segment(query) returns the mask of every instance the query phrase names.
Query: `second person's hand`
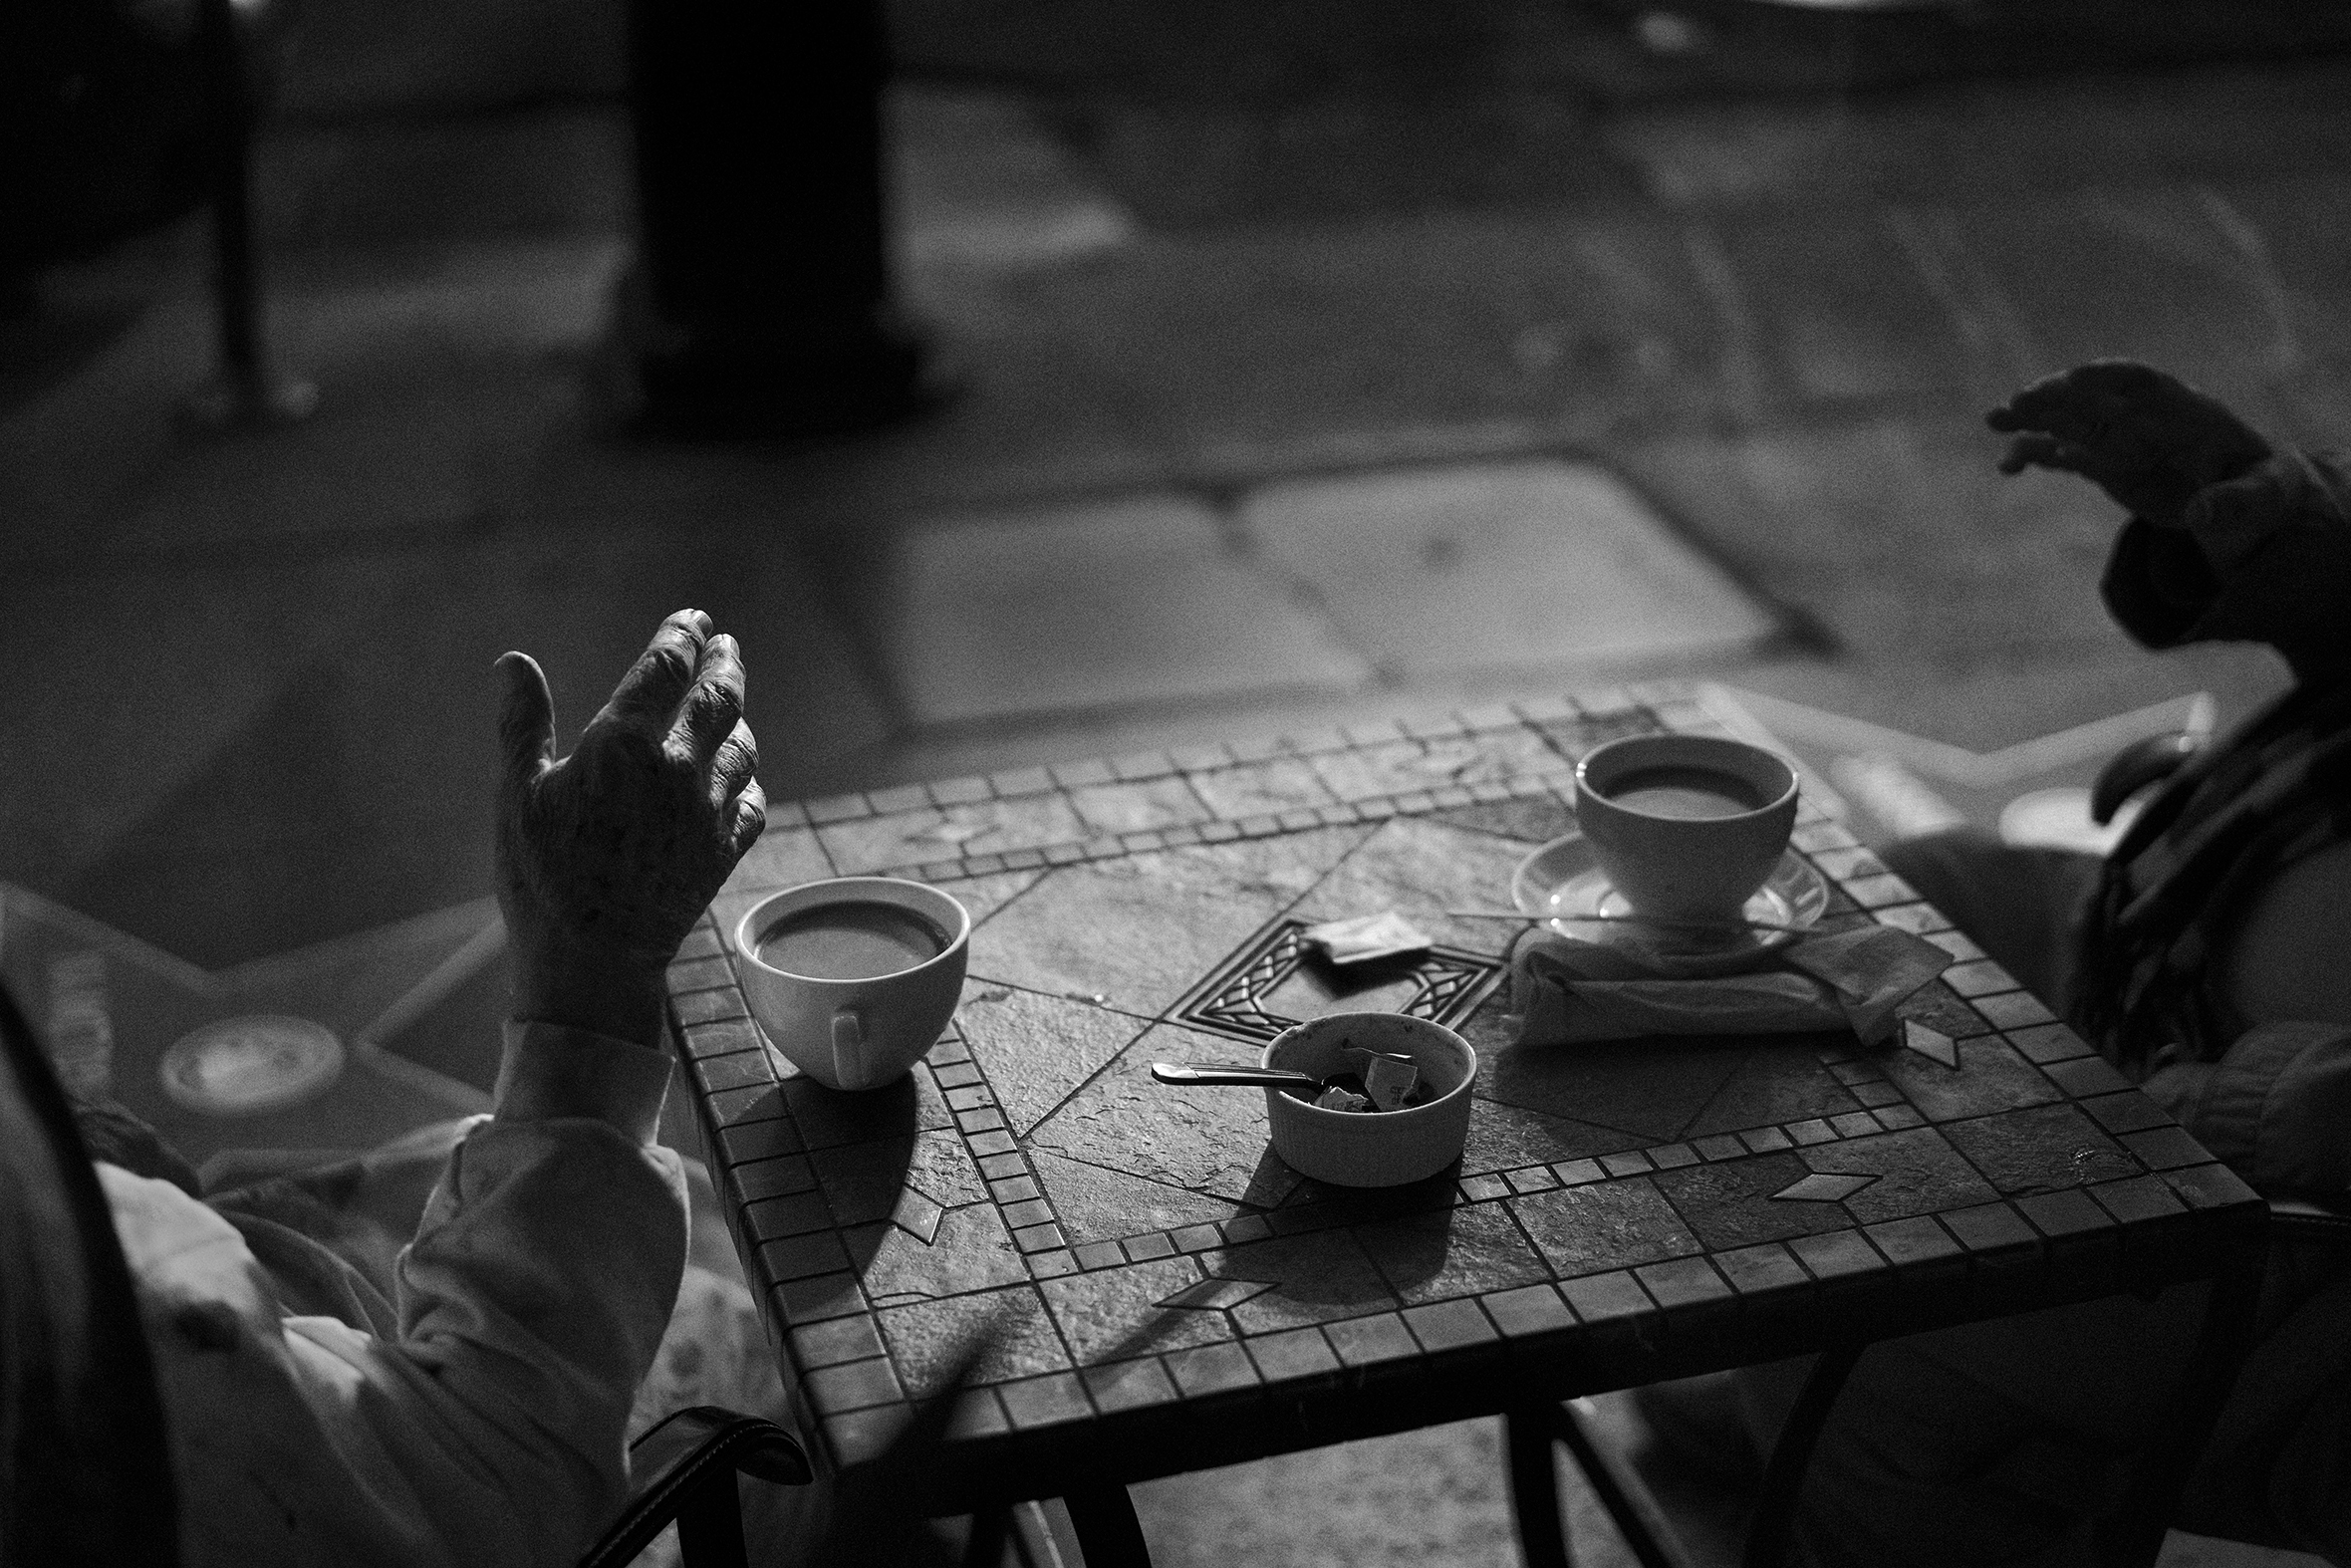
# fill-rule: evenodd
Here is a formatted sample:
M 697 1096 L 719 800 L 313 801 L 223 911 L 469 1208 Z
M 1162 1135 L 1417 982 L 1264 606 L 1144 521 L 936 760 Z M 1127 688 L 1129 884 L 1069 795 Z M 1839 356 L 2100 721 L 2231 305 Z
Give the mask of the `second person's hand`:
M 2102 359 L 2035 382 L 1985 417 L 1991 428 L 2014 436 L 1998 466 L 2011 475 L 2031 465 L 2071 472 L 2090 480 L 2129 511 L 2161 527 L 2184 527 L 2190 502 L 2206 487 L 2239 478 L 2272 454 L 2270 445 L 2224 405 L 2167 374 L 2133 361 Z

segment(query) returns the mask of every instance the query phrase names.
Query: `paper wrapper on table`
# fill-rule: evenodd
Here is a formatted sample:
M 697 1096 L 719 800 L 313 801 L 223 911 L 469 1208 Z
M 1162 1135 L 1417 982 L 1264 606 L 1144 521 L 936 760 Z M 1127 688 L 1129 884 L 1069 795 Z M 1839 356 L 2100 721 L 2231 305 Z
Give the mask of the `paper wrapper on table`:
M 1557 935 L 1529 934 L 1512 954 L 1510 1010 L 1518 1044 L 1559 1044 L 1669 1034 L 1765 1034 L 1850 1029 L 1869 1045 L 1889 1039 L 1899 1026 L 1896 1008 L 1954 960 L 1945 950 L 1897 928 L 1876 926 L 1799 942 L 1775 956 L 1785 967 L 1730 977 L 1677 980 L 1652 978 L 1634 950 Z

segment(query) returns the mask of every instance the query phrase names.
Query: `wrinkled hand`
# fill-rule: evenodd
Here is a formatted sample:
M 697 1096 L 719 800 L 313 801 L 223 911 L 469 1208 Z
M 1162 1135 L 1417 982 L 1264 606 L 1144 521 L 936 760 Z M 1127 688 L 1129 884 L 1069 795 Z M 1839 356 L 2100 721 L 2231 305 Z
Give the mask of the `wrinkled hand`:
M 556 761 L 553 701 L 539 664 L 525 653 L 507 653 L 497 662 L 504 684 L 499 723 L 503 765 L 496 815 L 496 889 L 515 956 L 517 1014 L 643 1038 L 658 1039 L 661 971 L 765 823 L 753 736 L 742 718 L 745 672 L 733 638 L 713 634 L 706 614 L 687 610 L 670 616 L 586 729 L 572 755 Z
M 1998 467 L 2010 475 L 2034 466 L 2073 472 L 2093 482 L 2132 513 L 2163 527 L 2184 527 L 2190 522 L 2189 503 L 2206 487 L 2236 479 L 2272 454 L 2267 442 L 2220 403 L 2164 373 L 2133 361 L 2102 359 L 2038 381 L 1986 415 L 1990 428 L 2015 435 Z

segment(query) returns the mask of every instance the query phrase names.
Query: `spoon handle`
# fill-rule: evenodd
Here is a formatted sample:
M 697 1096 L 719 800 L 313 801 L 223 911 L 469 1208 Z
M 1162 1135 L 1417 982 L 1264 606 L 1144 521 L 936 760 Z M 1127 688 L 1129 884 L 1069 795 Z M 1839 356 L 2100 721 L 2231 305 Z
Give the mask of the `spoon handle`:
M 1288 1070 L 1248 1066 L 1199 1066 L 1156 1061 L 1152 1067 L 1153 1078 L 1164 1084 L 1190 1086 L 1308 1086 L 1320 1088 L 1320 1081 L 1306 1074 Z
M 1739 919 L 1711 920 L 1695 920 L 1631 914 L 1561 914 L 1527 915 L 1510 912 L 1467 910 L 1446 910 L 1447 916 L 1508 920 L 1526 924 L 1541 924 L 1556 918 L 1573 923 L 1630 923 L 1678 929 L 1786 931 L 1794 928 L 1782 922 Z

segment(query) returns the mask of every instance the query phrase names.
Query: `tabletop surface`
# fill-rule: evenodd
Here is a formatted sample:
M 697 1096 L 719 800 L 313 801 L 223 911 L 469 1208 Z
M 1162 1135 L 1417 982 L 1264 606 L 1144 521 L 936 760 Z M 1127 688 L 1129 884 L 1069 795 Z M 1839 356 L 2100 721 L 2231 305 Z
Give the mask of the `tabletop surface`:
M 671 997 L 714 1169 L 824 1459 L 847 1464 L 872 1453 L 984 1334 L 936 1485 L 1040 1495 L 1500 1409 L 1532 1387 L 1573 1393 L 1817 1347 L 1835 1333 L 1952 1321 L 2208 1272 L 2218 1247 L 2259 1221 L 2256 1198 L 1810 801 L 1794 839 L 1833 890 L 1826 930 L 1877 919 L 1928 935 L 1959 960 L 1906 1004 L 1903 1039 L 1873 1051 L 1845 1033 L 1510 1049 L 1501 1011 L 1508 924 L 1448 919 L 1446 909 L 1505 908 L 1514 864 L 1574 824 L 1566 804 L 1574 758 L 1603 739 L 1660 729 L 1742 731 L 1742 716 L 1705 690 L 1607 691 L 1441 719 L 949 781 L 784 807 L 670 971 Z M 950 891 L 972 911 L 969 979 L 955 1024 L 907 1083 L 847 1096 L 799 1078 L 749 1021 L 726 949 L 734 920 L 766 890 L 867 872 L 916 877 Z M 1151 1060 L 1243 1061 L 1289 1021 L 1363 1009 L 1415 1012 L 1461 1030 L 1483 1059 L 1468 1147 L 1456 1171 L 1410 1188 L 1354 1193 L 1298 1177 L 1270 1152 L 1258 1092 L 1154 1085 Z M 1437 938 L 1428 958 L 1347 994 L 1299 950 L 1302 925 L 1391 908 Z

